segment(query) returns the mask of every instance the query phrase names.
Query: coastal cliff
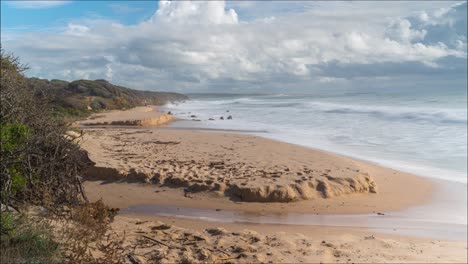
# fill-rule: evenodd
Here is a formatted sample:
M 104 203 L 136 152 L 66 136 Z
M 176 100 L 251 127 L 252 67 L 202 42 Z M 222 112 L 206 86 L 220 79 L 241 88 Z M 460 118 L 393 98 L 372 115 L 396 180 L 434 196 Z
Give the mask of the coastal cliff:
M 63 117 L 85 117 L 103 110 L 120 110 L 127 109 L 139 106 L 152 105 L 163 105 L 167 103 L 188 100 L 187 96 L 182 94 L 170 92 L 161 92 L 136 90 L 112 84 L 105 80 L 78 80 L 71 82 L 60 80 L 50 80 L 35 78 L 27 78 L 26 81 L 29 88 L 33 90 L 37 98 L 42 98 L 47 100 L 52 106 L 56 115 Z

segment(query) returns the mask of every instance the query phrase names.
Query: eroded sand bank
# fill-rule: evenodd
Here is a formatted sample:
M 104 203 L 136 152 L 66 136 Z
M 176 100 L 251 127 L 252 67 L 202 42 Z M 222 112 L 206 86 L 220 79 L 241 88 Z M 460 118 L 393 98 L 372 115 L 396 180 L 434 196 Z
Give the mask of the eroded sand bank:
M 153 106 L 143 106 L 141 107 L 137 107 L 123 111 L 117 110 L 110 111 L 104 113 L 94 114 L 89 118 L 87 120 L 76 122 L 76 126 L 151 126 L 167 124 L 174 119 L 172 115 L 162 113 L 157 111 L 159 107 Z
M 107 128 L 103 129 L 87 129 L 82 145 L 89 153 L 96 166 L 88 172 L 89 179 L 147 183 L 159 186 L 179 188 L 189 195 L 208 193 L 217 197 L 226 197 L 234 201 L 251 202 L 295 202 L 311 200 L 316 204 L 324 203 L 336 206 L 348 201 L 359 200 L 356 204 L 361 204 L 360 212 L 371 211 L 380 204 L 382 210 L 402 208 L 418 203 L 429 197 L 432 186 L 430 182 L 422 178 L 333 154 L 289 144 L 247 135 L 242 135 L 170 129 L 136 129 Z M 132 200 L 132 195 L 125 195 L 128 200 Z

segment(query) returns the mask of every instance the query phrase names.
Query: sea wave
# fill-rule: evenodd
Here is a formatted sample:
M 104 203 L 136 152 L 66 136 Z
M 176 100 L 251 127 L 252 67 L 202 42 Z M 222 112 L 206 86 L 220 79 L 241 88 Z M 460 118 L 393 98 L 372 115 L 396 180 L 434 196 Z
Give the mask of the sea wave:
M 347 105 L 319 102 L 309 102 L 307 105 L 309 110 L 313 109 L 320 112 L 338 114 L 363 114 L 373 116 L 379 118 L 383 118 L 397 120 L 426 121 L 432 122 L 449 123 L 466 124 L 467 120 L 467 115 L 466 110 L 461 109 L 439 108 L 424 108 L 416 107 L 394 106 L 374 106 L 352 105 Z
M 413 107 L 396 105 L 392 106 L 386 105 L 362 105 L 316 101 L 306 101 L 302 99 L 275 100 L 259 98 L 242 97 L 242 98 L 227 99 L 221 100 L 200 101 L 196 100 L 191 102 L 190 106 L 193 107 L 199 106 L 204 108 L 217 107 L 225 108 L 234 107 L 242 107 L 244 104 L 246 107 L 277 108 L 288 108 L 288 111 L 297 111 L 301 113 L 312 112 L 316 112 L 328 114 L 357 115 L 365 115 L 376 118 L 397 121 L 421 121 L 438 123 L 459 124 L 466 124 L 467 120 L 467 114 L 466 109 L 448 108 Z
M 467 115 L 465 106 L 453 100 L 440 99 L 436 102 L 427 103 L 427 100 L 414 100 L 406 98 L 329 98 L 325 99 L 314 96 L 290 96 L 282 98 L 267 96 L 249 96 L 244 95 L 235 97 L 197 98 L 178 105 L 169 105 L 167 110 L 181 118 L 188 118 L 193 114 L 203 122 L 194 122 L 193 126 L 226 129 L 264 130 L 269 132 L 258 135 L 309 147 L 314 147 L 380 163 L 385 166 L 431 177 L 435 177 L 466 182 L 466 131 Z M 232 115 L 233 119 L 228 121 L 219 119 L 222 116 Z

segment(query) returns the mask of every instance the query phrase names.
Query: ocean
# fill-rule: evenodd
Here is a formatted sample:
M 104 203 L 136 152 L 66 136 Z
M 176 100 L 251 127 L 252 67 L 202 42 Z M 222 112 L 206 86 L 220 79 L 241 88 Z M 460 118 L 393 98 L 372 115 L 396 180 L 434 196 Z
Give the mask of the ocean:
M 467 184 L 467 97 L 466 90 L 451 90 L 445 89 L 430 91 L 421 90 L 411 91 L 394 89 L 390 91 L 375 90 L 359 91 L 317 91 L 307 94 L 189 94 L 190 100 L 184 103 L 166 105 L 166 110 L 181 118 L 190 120 L 192 115 L 202 121 L 189 121 L 190 124 L 178 123 L 179 126 L 189 125 L 204 128 L 246 130 L 252 130 L 251 134 L 300 145 L 329 151 L 372 162 L 396 169 L 420 175 L 458 182 Z

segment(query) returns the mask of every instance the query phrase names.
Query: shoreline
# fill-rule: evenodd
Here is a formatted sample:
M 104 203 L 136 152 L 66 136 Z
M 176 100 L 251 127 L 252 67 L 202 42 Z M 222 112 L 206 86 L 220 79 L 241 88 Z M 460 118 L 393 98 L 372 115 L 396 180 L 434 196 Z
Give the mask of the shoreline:
M 455 174 L 459 175 L 463 174 L 462 172 L 449 170 L 450 169 L 443 169 L 432 167 L 420 167 L 420 168 L 412 170 L 408 168 L 415 166 L 410 164 L 399 166 L 396 161 L 394 163 L 384 159 L 373 159 L 369 157 L 356 154 L 349 153 L 349 151 L 342 150 L 338 150 L 327 147 L 313 146 L 296 143 L 285 139 L 280 139 L 279 137 L 267 136 L 265 135 L 275 135 L 267 130 L 248 130 L 238 129 L 240 130 L 225 128 L 216 128 L 197 126 L 190 126 L 190 124 L 195 125 L 199 123 L 189 119 L 178 118 L 176 121 L 169 124 L 165 127 L 159 127 L 162 129 L 180 129 L 201 131 L 214 132 L 220 131 L 221 132 L 244 133 L 283 143 L 290 144 L 311 149 L 317 151 L 322 151 L 326 153 L 330 153 L 341 156 L 360 161 L 373 164 L 382 167 L 392 169 L 416 176 L 433 180 L 439 180 L 460 183 L 468 186 L 468 183 L 457 179 L 453 177 L 447 178 L 436 176 L 434 174 L 424 173 L 421 171 L 437 171 L 437 174 Z M 187 123 L 185 126 L 179 127 L 178 123 Z

